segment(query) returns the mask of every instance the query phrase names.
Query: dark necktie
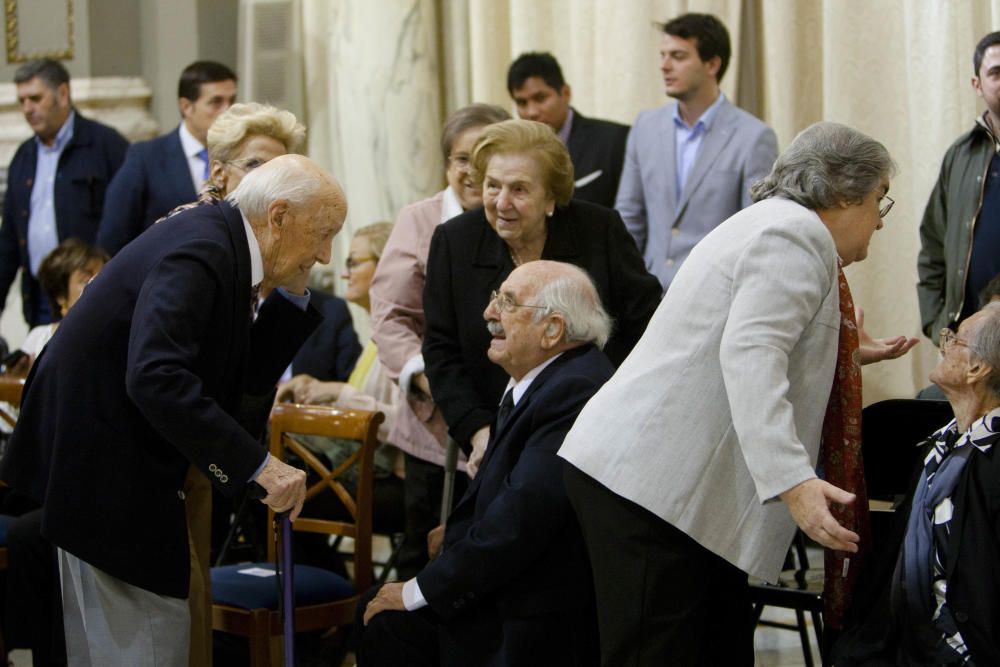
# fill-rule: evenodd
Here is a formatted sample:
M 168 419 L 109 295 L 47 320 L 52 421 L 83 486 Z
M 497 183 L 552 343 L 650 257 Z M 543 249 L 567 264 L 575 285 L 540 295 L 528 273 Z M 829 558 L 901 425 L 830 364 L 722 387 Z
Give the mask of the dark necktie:
M 499 433 L 514 407 L 513 394 L 513 389 L 508 389 L 505 393 L 499 407 L 497 415 L 495 432 Z

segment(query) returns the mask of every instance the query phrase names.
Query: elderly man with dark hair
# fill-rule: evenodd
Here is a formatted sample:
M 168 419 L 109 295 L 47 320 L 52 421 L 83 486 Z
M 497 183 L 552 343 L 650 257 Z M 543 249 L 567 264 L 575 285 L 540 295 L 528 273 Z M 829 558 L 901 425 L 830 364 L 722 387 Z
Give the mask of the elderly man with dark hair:
M 624 162 L 625 150 L 629 127 L 619 123 L 586 117 L 571 106 L 571 89 L 565 80 L 559 63 L 550 53 L 530 52 L 521 55 L 509 66 L 507 78 L 508 91 L 515 103 L 519 118 L 541 122 L 549 126 L 566 146 L 572 160 L 576 179 L 574 197 L 609 207 L 613 207 Z
M 104 205 L 106 188 L 125 158 L 128 142 L 114 129 L 80 115 L 73 107 L 70 91 L 70 77 L 64 66 L 56 60 L 40 60 L 21 65 L 14 74 L 18 103 L 34 135 L 19 147 L 9 167 L 0 230 L 0 308 L 18 271 L 22 269 L 22 304 L 25 320 L 32 327 L 52 322 L 56 317 L 36 279 L 42 260 L 64 240 L 75 237 L 87 243 L 95 242 Z
M 963 321 L 956 332 L 946 329 L 939 332 L 941 359 L 929 379 L 944 392 L 956 418 L 923 443 L 922 469 L 909 501 L 896 510 L 905 527 L 897 550 L 889 549 L 886 560 L 873 568 L 872 584 L 853 606 L 860 612 L 855 626 L 840 639 L 834 650 L 835 664 L 846 667 L 858 665 L 1000 665 L 1000 578 L 995 570 L 1000 557 L 1000 456 L 994 448 L 1000 440 L 1000 304 L 992 302 Z
M 595 665 L 597 661 L 596 622 L 590 572 L 580 530 L 566 496 L 556 453 L 582 406 L 614 372 L 600 349 L 609 337 L 611 324 L 592 281 L 582 269 L 563 263 L 542 260 L 528 262 L 513 271 L 494 294 L 484 314 L 492 337 L 488 355 L 510 375 L 483 465 L 447 521 L 442 552 L 411 581 L 384 585 L 367 607 L 359 663 L 362 667 L 408 665 Z
M 164 135 L 132 146 L 119 173 L 108 190 L 109 205 L 105 210 L 97 240 L 100 246 L 113 255 L 161 217 L 180 205 L 194 201 L 211 172 L 207 144 L 207 133 L 215 119 L 235 102 L 237 93 L 237 76 L 228 66 L 211 61 L 198 61 L 185 68 L 178 83 L 178 106 L 182 121 L 177 128 Z
M 604 665 L 753 665 L 753 647 L 747 574 L 774 582 L 797 525 L 811 537 L 844 557 L 858 550 L 863 518 L 831 512 L 830 506 L 864 502 L 860 463 L 861 364 L 902 355 L 917 341 L 901 337 L 874 341 L 858 325 L 843 267 L 866 258 L 870 239 L 893 204 L 887 193 L 894 164 L 883 145 L 848 126 L 819 122 L 803 131 L 777 160 L 771 173 L 752 187 L 756 203 L 723 223 L 694 249 L 628 359 L 583 410 L 559 453 L 567 461 L 566 484 L 586 537 L 594 573 Z M 835 570 L 852 575 L 857 569 L 846 557 Z M 832 603 L 842 600 L 833 586 L 826 592 Z M 817 479 L 816 466 L 822 461 L 826 480 Z
M 233 496 L 253 480 L 267 493 L 262 502 L 295 518 L 305 497 L 304 473 L 270 457 L 258 442 L 278 380 L 297 349 L 322 318 L 310 302 L 306 285 L 312 265 L 329 262 L 332 240 L 346 217 L 346 201 L 335 179 L 303 156 L 280 156 L 248 174 L 224 202 L 196 207 L 156 226 L 113 259 L 91 283 L 34 366 L 26 386 L 21 415 L 0 468 L 1 478 L 46 507 L 41 531 L 59 550 L 68 659 L 74 665 L 186 665 L 189 641 L 189 554 L 183 486 L 192 463 L 223 493 Z M 253 319 L 251 314 L 261 288 L 273 291 Z

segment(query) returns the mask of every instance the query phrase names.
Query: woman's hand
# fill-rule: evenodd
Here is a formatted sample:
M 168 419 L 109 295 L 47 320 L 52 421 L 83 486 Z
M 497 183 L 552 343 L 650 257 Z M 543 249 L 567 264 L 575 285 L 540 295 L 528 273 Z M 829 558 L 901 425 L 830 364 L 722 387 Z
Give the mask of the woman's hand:
M 345 384 L 346 383 L 333 381 L 329 382 L 321 382 L 309 377 L 309 382 L 304 383 L 299 394 L 300 402 L 308 404 L 326 404 L 333 403 L 338 399 Z
M 303 403 L 307 402 L 303 398 L 304 387 L 317 381 L 311 376 L 303 374 L 299 374 L 279 386 L 276 395 L 275 402 L 282 402 Z
M 920 341 L 916 338 L 908 338 L 904 336 L 876 339 L 871 337 L 864 329 L 864 313 L 862 308 L 856 307 L 855 311 L 860 345 L 860 364 L 865 365 L 889 359 L 893 359 L 903 356 Z

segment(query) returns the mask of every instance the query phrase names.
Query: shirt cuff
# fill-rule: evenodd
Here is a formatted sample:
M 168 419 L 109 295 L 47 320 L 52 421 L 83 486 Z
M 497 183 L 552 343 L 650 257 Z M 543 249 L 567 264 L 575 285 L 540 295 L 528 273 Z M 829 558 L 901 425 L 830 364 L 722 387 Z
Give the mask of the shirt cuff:
M 407 611 L 415 611 L 428 605 L 420 589 L 415 577 L 404 583 L 402 591 L 403 603 Z
M 426 370 L 422 354 L 418 354 L 408 360 L 404 365 L 400 372 L 399 377 L 398 384 L 404 395 L 408 395 L 411 389 L 410 385 L 413 377 L 422 373 Z
M 263 461 L 248 481 L 256 481 L 257 478 L 267 464 L 270 459 L 270 454 L 268 451 Z
M 298 295 L 288 292 L 285 288 L 278 286 L 277 290 L 282 296 L 303 311 L 307 310 L 310 299 L 310 292 L 307 288 L 304 295 Z

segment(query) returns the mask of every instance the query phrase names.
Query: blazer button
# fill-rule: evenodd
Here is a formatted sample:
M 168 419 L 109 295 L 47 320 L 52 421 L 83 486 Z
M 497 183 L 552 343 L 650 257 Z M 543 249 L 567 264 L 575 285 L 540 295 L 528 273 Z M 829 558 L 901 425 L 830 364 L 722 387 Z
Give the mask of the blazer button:
M 224 474 L 220 476 L 220 481 L 224 483 L 227 483 L 229 478 L 228 477 L 228 476 Z
M 216 469 L 214 472 L 214 474 L 217 478 L 221 478 L 223 474 L 220 470 Z
M 956 621 L 960 623 L 965 623 L 968 621 L 968 617 L 967 613 L 961 611 L 957 611 L 954 615 Z
M 177 495 L 180 500 L 184 500 L 186 499 L 186 495 L 185 494 L 182 490 L 177 490 Z
M 215 463 L 208 465 L 208 469 L 210 472 L 214 472 L 218 469 Z
M 665 264 L 668 268 L 673 266 L 675 262 L 673 258 L 670 258 L 666 259 Z

